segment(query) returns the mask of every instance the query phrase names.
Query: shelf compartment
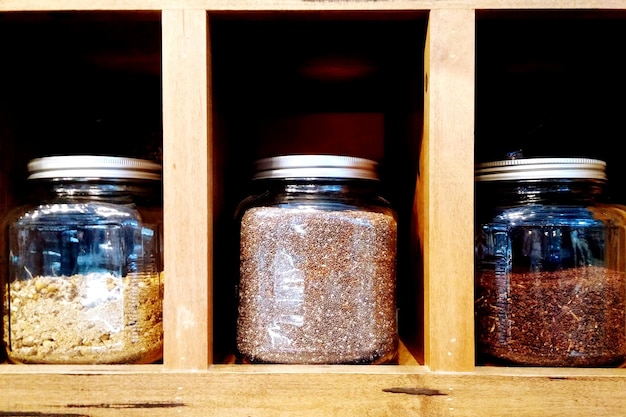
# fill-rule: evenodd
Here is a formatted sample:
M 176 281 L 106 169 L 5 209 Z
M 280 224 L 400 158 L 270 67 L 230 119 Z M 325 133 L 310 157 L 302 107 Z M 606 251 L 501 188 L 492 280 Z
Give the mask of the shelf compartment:
M 233 216 L 236 206 L 247 194 L 253 159 L 287 153 L 340 153 L 380 160 L 388 189 L 387 194 L 397 208 L 403 225 L 400 233 L 402 256 L 398 285 L 406 296 L 401 301 L 400 326 L 407 334 L 421 331 L 419 304 L 420 285 L 409 265 L 414 255 L 408 252 L 411 231 L 409 227 L 415 183 L 419 136 L 421 132 L 423 97 L 422 88 L 423 54 L 427 17 L 424 12 L 388 13 L 206 13 L 202 11 L 163 11 L 164 139 L 164 167 L 165 189 L 174 191 L 165 195 L 166 275 L 176 277 L 176 283 L 166 289 L 166 367 L 174 369 L 204 369 L 212 363 L 220 363 L 232 348 L 235 305 L 234 290 L 238 273 L 238 248 L 233 245 L 234 228 Z M 193 246 L 181 245 L 185 240 L 206 242 Z M 189 317 L 188 328 L 181 328 L 181 317 Z M 198 349 L 187 342 L 193 338 L 197 341 Z M 209 346 L 210 357 L 204 353 L 204 346 Z M 413 350 L 418 353 L 422 348 L 414 344 Z M 193 263 L 178 261 L 192 257 Z

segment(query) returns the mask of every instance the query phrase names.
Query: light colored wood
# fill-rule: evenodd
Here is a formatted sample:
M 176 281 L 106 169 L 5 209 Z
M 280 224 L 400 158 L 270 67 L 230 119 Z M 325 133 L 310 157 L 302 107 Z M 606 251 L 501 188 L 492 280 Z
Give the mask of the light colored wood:
M 206 12 L 199 10 L 165 10 L 162 15 L 163 128 L 164 160 L 163 171 L 164 185 L 165 283 L 164 306 L 164 363 L 166 367 L 177 369 L 206 369 L 212 361 L 212 341 L 211 334 L 212 312 L 210 278 L 212 267 L 212 180 L 212 149 L 209 145 L 211 136 L 209 128 L 208 75 L 208 21 Z
M 571 370 L 517 369 L 506 372 L 496 369 L 479 369 L 471 373 L 450 373 L 430 372 L 423 367 L 406 366 L 335 366 L 219 365 L 205 371 L 168 371 L 159 366 L 135 366 L 107 367 L 107 372 L 99 371 L 97 367 L 50 367 L 10 366 L 11 373 L 0 367 L 0 381 L 4 391 L 0 399 L 0 415 L 31 415 L 122 416 L 149 415 L 153 417 L 178 415 L 191 416 L 267 417 L 290 416 L 433 416 L 530 417 L 545 416 L 594 417 L 623 415 L 626 402 L 626 370 Z
M 473 321 L 466 318 L 473 317 L 473 238 L 474 92 L 475 14 L 470 10 L 437 10 L 430 13 L 425 52 L 425 80 L 424 131 L 420 156 L 420 177 L 418 181 L 416 200 L 420 242 L 423 242 L 424 276 L 424 363 L 433 370 L 452 371 L 468 371 L 474 368 L 474 350 Z
M 226 11 L 271 10 L 331 10 L 392 10 L 485 9 L 594 9 L 624 9 L 624 0 L 468 0 L 390 0 L 383 3 L 371 1 L 319 1 L 297 0 L 243 0 L 239 1 L 225 0 L 63 0 L 50 1 L 46 0 L 1 0 L 0 5 L 0 11 L 21 10 L 25 11 L 46 10 L 148 10 L 185 9 Z

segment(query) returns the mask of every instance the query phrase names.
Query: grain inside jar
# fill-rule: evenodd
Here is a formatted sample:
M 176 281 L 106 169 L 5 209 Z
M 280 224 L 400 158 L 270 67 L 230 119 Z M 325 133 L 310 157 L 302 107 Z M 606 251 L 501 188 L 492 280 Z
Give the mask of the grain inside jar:
M 355 364 L 385 363 L 394 360 L 398 346 L 395 295 L 397 228 L 396 216 L 383 199 L 372 193 L 378 183 L 371 171 L 373 163 L 365 161 L 369 178 L 351 177 L 364 174 L 353 170 L 355 164 L 362 169 L 363 160 L 338 157 L 325 165 L 339 164 L 331 172 L 318 167 L 315 179 L 298 177 L 296 172 L 293 179 L 269 177 L 258 185 L 269 188 L 269 199 L 252 197 L 242 211 L 240 223 L 240 274 L 238 294 L 237 351 L 244 362 L 259 363 Z M 271 170 L 309 167 L 319 162 L 319 156 L 299 157 L 269 161 Z
M 163 350 L 162 302 L 163 296 L 161 165 L 152 161 L 124 157 L 93 155 L 67 155 L 38 158 L 28 162 L 30 201 L 8 212 L 2 222 L 7 238 L 8 271 L 2 297 L 3 326 L 2 339 L 7 358 L 12 363 L 70 364 L 100 364 L 151 363 L 161 359 Z

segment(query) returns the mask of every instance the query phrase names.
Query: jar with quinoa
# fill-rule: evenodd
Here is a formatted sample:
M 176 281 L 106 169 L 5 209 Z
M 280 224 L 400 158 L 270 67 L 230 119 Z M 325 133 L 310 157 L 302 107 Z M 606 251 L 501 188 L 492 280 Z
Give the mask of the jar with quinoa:
M 239 359 L 245 363 L 332 364 L 368 364 L 387 363 L 395 360 L 398 345 L 395 296 L 397 227 L 396 213 L 381 195 L 381 184 L 377 172 L 377 163 L 371 160 L 337 155 L 284 155 L 256 161 L 253 182 L 256 192 L 242 202 L 238 211 L 239 227 L 240 270 L 238 289 L 238 313 L 236 343 Z

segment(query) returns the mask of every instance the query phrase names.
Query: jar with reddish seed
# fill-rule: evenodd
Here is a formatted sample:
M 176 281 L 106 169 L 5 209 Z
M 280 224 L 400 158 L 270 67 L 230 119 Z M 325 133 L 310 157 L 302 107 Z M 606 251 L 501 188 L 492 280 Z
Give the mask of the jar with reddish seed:
M 623 208 L 601 201 L 606 180 L 604 161 L 585 158 L 522 158 L 484 163 L 476 166 L 476 287 L 475 301 L 477 350 L 480 363 L 511 364 L 537 366 L 562 366 L 583 367 L 620 366 L 626 359 L 626 223 Z
M 242 202 L 238 211 L 239 226 L 240 268 L 236 346 L 239 359 L 246 363 L 324 364 L 366 364 L 389 363 L 396 358 L 398 345 L 395 292 L 397 240 L 397 215 L 390 205 L 380 194 L 381 183 L 377 174 L 377 162 L 365 159 L 334 155 L 286 155 L 256 161 L 253 182 L 257 192 Z

